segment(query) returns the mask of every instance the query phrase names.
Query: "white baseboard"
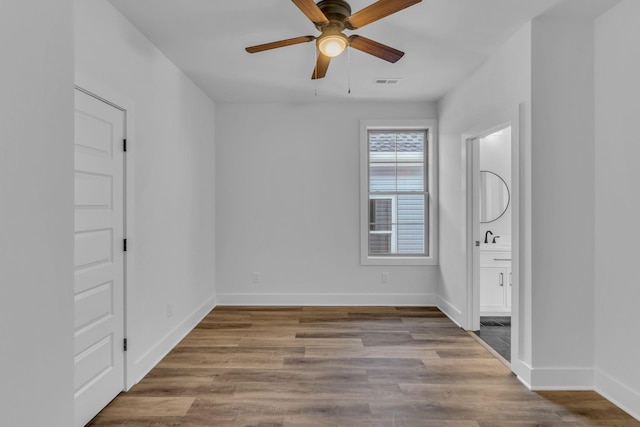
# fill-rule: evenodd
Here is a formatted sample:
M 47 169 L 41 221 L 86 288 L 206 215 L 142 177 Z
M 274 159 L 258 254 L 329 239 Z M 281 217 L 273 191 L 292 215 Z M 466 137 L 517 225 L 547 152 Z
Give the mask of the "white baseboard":
M 211 297 L 189 315 L 163 338 L 152 347 L 145 352 L 132 363 L 127 363 L 127 379 L 126 390 L 128 390 L 146 375 L 204 318 L 216 305 L 216 297 Z
M 519 381 L 531 390 L 538 391 L 558 391 L 562 390 L 567 391 L 590 390 L 594 390 L 594 370 L 590 368 L 533 368 L 526 363 L 519 360 L 512 360 L 511 363 L 512 370 L 516 375 Z
M 541 391 L 544 390 L 594 390 L 594 370 L 591 368 L 532 368 L 531 372 L 529 385 L 531 390 Z
M 481 307 L 480 313 L 480 317 L 484 316 L 501 317 L 506 316 L 510 317 L 511 315 L 511 311 L 503 311 L 497 310 L 493 311 L 487 310 L 483 310 Z
M 514 371 L 522 383 L 530 389 L 535 391 L 552 390 L 592 390 L 597 392 L 633 417 L 640 421 L 640 393 L 608 375 L 600 370 L 588 369 L 568 369 L 564 368 L 554 369 L 534 369 L 522 362 L 512 363 L 512 368 L 517 367 Z
M 444 299 L 440 296 L 438 296 L 438 302 L 437 307 L 451 320 L 457 325 L 462 328 L 464 323 L 462 317 L 462 312 L 452 304 Z
M 522 383 L 529 389 L 531 389 L 531 376 L 532 368 L 526 363 L 520 360 L 511 360 L 511 368 L 513 373 L 517 376 L 518 380 Z
M 635 418 L 640 421 L 640 392 L 631 388 L 600 370 L 596 369 L 595 374 L 595 391 L 628 413 Z
M 431 294 L 241 294 L 217 294 L 217 305 L 245 305 L 250 306 L 255 305 L 278 306 L 438 306 L 438 299 L 437 295 Z

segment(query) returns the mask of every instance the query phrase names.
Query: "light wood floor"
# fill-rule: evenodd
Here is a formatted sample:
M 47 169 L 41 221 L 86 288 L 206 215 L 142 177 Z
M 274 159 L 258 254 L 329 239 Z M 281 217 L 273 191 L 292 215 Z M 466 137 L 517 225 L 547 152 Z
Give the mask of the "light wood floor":
M 555 392 L 535 393 L 526 389 L 505 366 L 493 357 L 471 337 L 434 308 L 374 307 L 217 307 L 140 383 L 118 397 L 96 417 L 90 426 L 262 426 L 303 427 L 338 426 L 361 427 L 541 427 L 580 426 L 615 427 L 640 426 L 638 422 L 594 392 Z

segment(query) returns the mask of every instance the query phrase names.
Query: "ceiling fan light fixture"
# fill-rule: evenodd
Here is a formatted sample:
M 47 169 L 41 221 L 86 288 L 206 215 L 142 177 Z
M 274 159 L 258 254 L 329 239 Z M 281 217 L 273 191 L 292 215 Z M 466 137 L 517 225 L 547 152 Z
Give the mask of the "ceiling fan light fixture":
M 348 44 L 348 40 L 346 36 L 341 33 L 324 35 L 319 38 L 317 44 L 318 48 L 323 55 L 333 58 L 341 54 L 346 48 Z

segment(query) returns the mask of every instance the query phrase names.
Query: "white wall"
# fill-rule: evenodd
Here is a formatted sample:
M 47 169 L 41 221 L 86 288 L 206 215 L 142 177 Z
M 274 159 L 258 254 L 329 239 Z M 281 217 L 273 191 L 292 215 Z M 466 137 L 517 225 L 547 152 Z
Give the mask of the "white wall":
M 592 17 L 557 17 L 552 14 L 534 20 L 532 24 L 532 235 L 532 371 L 531 386 L 538 388 L 593 388 L 594 340 L 594 196 L 594 26 Z
M 516 297 L 518 311 L 518 338 L 511 366 L 521 378 L 535 388 L 594 388 L 595 254 L 593 231 L 595 226 L 594 51 L 594 18 L 598 9 L 580 10 L 580 2 L 566 2 L 561 8 L 535 20 L 517 34 L 474 74 L 445 97 L 440 103 L 441 203 L 441 240 L 442 296 L 463 312 L 466 307 L 464 236 L 464 198 L 459 196 L 464 190 L 463 158 L 461 154 L 461 137 L 484 122 L 487 127 L 499 125 L 500 121 L 491 122 L 491 117 L 501 117 L 499 108 L 513 108 L 519 103 L 524 102 L 523 116 L 519 124 L 520 155 L 520 249 L 519 293 Z
M 66 427 L 73 424 L 73 134 L 73 12 L 71 0 L 35 0 L 31 1 L 12 0 L 0 2 L 0 51 L 3 55 L 0 76 L 0 199 L 0 426 L 39 426 Z
M 640 141 L 637 125 L 640 114 L 640 79 L 640 26 L 640 1 L 626 0 L 596 21 L 596 52 L 595 93 L 596 97 L 595 180 L 596 195 L 595 204 L 595 306 L 596 316 L 595 343 L 596 389 L 640 419 L 640 342 L 637 338 L 639 322 L 640 282 L 638 275 L 640 228 L 638 217 L 640 202 L 638 197 Z
M 129 135 L 133 166 L 128 169 L 134 173 L 132 205 L 127 208 L 133 215 L 128 258 L 133 264 L 127 287 L 128 337 L 130 345 L 128 355 L 129 379 L 137 379 L 149 369 L 214 305 L 215 276 L 214 138 L 215 105 L 152 44 L 105 0 L 76 0 L 75 5 L 76 21 L 75 38 L 77 82 L 102 96 L 120 98 L 130 110 L 133 133 Z M 173 317 L 168 316 L 168 304 L 173 304 Z
M 530 143 L 530 135 L 526 130 L 529 125 L 528 114 L 531 96 L 530 90 L 531 70 L 531 26 L 526 25 L 501 47 L 474 73 L 444 97 L 439 104 L 440 148 L 440 238 L 441 289 L 440 294 L 443 300 L 443 307 L 449 307 L 448 314 L 466 327 L 471 327 L 467 318 L 467 280 L 466 269 L 467 263 L 466 192 L 466 155 L 463 138 L 479 136 L 487 131 L 511 121 L 517 113 L 519 104 L 525 103 L 525 115 L 523 123 L 512 131 L 522 135 L 521 145 L 525 151 Z M 528 170 L 523 168 L 521 172 L 521 185 L 526 187 Z M 520 357 L 527 361 L 530 348 L 520 348 Z M 514 327 L 531 329 L 529 324 L 518 324 L 515 318 Z M 521 279 L 520 288 L 530 286 Z M 528 218 L 527 209 L 522 212 Z M 511 187 L 512 197 L 516 190 Z M 518 366 L 515 359 L 514 369 Z M 525 312 L 523 319 L 528 318 Z
M 294 104 L 218 105 L 216 113 L 217 277 L 218 301 L 224 304 L 436 304 L 438 267 L 384 267 L 360 265 L 359 204 L 359 120 L 364 119 L 422 119 L 435 117 L 435 106 L 427 104 L 319 104 Z M 381 284 L 381 272 L 390 272 L 390 284 Z M 260 283 L 253 283 L 253 272 L 260 272 Z

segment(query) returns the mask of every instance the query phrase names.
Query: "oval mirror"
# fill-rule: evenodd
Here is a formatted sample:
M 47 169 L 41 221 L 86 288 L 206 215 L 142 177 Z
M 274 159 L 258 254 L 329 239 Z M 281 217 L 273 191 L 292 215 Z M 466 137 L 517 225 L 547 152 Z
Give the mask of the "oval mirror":
M 504 180 L 498 175 L 489 171 L 480 171 L 480 223 L 486 223 L 493 222 L 501 217 L 506 211 L 510 201 L 510 195 L 508 187 Z

